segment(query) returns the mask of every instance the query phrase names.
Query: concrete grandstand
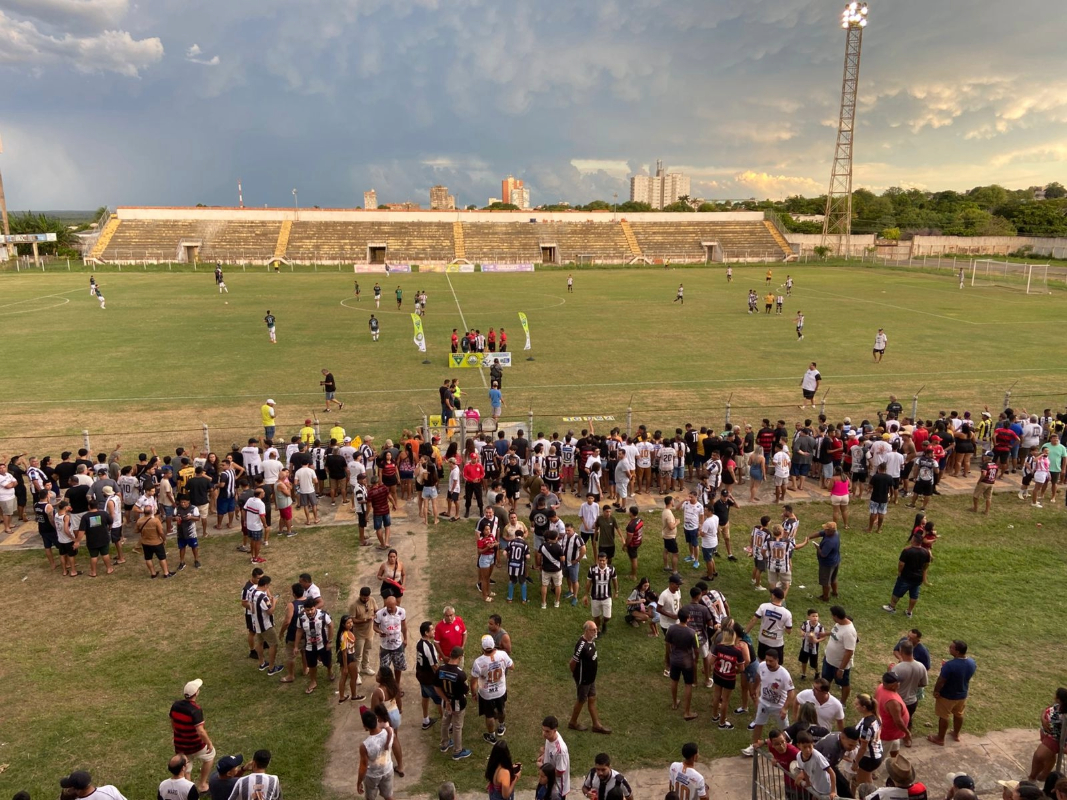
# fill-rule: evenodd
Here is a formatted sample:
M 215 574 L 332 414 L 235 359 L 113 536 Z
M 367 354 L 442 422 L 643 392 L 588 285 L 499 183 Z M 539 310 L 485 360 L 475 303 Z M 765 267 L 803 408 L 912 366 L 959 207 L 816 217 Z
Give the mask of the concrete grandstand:
M 760 212 L 699 213 L 635 213 L 617 216 L 611 212 L 420 212 L 313 209 L 173 208 L 119 207 L 105 226 L 86 259 L 93 263 L 221 262 L 227 264 L 344 264 L 531 263 L 536 264 L 662 262 L 687 263 L 784 261 L 794 254 L 775 222 Z

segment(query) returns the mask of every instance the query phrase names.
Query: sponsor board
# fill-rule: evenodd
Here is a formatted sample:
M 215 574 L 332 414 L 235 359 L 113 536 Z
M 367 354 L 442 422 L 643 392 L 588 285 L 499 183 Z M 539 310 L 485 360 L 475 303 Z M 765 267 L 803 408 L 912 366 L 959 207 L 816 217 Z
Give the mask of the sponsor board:
M 473 264 L 450 264 L 446 266 L 445 271 L 449 273 L 474 273 L 475 269 Z
M 365 263 L 361 264 L 353 264 L 354 273 L 361 274 L 365 273 L 378 274 L 403 273 L 411 273 L 411 264 L 368 264 Z
M 584 422 L 591 421 L 598 422 L 607 421 L 614 422 L 616 418 L 612 415 L 587 415 L 583 416 L 570 416 L 562 417 L 561 420 L 565 422 Z
M 534 263 L 482 263 L 480 266 L 482 272 L 535 272 Z
M 442 263 L 424 264 L 419 263 L 419 273 L 441 273 L 449 271 L 453 271 L 448 269 L 448 265 Z
M 12 244 L 24 244 L 53 242 L 57 242 L 57 235 L 53 232 L 48 233 L 37 233 L 15 234 L 0 236 L 0 241 Z
M 489 368 L 493 366 L 494 360 L 498 360 L 500 368 L 508 368 L 512 366 L 511 352 L 503 353 L 460 353 L 448 355 L 448 368 Z

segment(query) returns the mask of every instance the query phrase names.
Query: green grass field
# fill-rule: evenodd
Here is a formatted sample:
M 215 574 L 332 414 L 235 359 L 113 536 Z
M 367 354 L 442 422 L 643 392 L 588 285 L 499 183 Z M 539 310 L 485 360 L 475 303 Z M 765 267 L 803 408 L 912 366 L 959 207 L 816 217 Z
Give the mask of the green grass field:
M 954 276 L 899 270 L 776 264 L 775 287 L 790 273 L 797 283 L 781 317 L 745 314 L 748 287 L 764 293 L 764 266 L 737 267 L 730 285 L 721 269 L 576 270 L 575 293 L 566 294 L 566 270 L 527 274 L 414 274 L 382 278 L 381 341 L 371 343 L 367 325 L 375 276 L 361 275 L 362 301 L 355 302 L 351 273 L 280 273 L 227 271 L 228 295 L 218 295 L 210 273 L 110 272 L 98 275 L 109 305 L 105 311 L 88 294 L 85 273 L 0 274 L 0 320 L 18 329 L 0 388 L 0 450 L 58 451 L 89 429 L 96 450 L 122 440 L 128 452 L 156 445 L 199 445 L 202 423 L 210 425 L 214 450 L 259 431 L 259 406 L 267 396 L 278 400 L 279 434 L 290 435 L 320 406 L 319 369 L 332 368 L 347 408 L 338 416 L 349 431 L 391 436 L 438 411 L 437 388 L 445 377 L 459 377 L 471 405 L 488 407 L 479 370 L 448 370 L 446 357 L 451 328 L 507 328 L 517 364 L 505 374 L 505 421 L 527 421 L 532 410 L 538 430 L 565 429 L 564 416 L 610 414 L 623 423 L 631 407 L 635 422 L 671 428 L 683 421 L 720 423 L 732 397 L 732 419 L 784 416 L 798 399 L 798 382 L 810 359 L 819 362 L 828 414 L 871 415 L 894 392 L 905 403 L 921 385 L 920 412 L 931 417 L 940 409 L 994 407 L 1014 383 L 1014 404 L 1033 408 L 1062 405 L 1064 391 L 1046 347 L 1062 323 L 1063 291 L 1045 297 L 994 288 L 957 290 Z M 415 350 L 409 312 L 415 289 L 428 291 L 427 356 Z M 889 334 L 889 349 L 882 364 L 872 364 L 870 348 L 879 325 Z M 535 361 L 525 361 L 519 311 L 529 315 Z M 268 307 L 277 317 L 279 343 L 271 346 L 262 319 Z M 798 309 L 806 315 L 805 340 L 797 342 L 792 323 Z M 405 308 L 397 313 L 393 292 L 398 283 L 404 290 Z M 686 283 L 686 305 L 672 303 L 679 281 Z

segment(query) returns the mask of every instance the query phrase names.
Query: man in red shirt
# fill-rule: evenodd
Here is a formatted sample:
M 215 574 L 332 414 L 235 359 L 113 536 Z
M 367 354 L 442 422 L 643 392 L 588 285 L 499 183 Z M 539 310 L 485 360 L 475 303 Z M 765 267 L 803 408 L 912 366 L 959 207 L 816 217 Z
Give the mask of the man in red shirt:
M 476 499 L 480 518 L 484 514 L 482 491 L 482 482 L 485 476 L 485 472 L 481 459 L 476 451 L 472 451 L 467 461 L 464 465 L 462 473 L 465 484 L 465 513 L 464 517 L 469 519 L 472 499 Z
M 454 328 L 451 335 L 451 352 L 454 354 L 459 352 L 459 343 L 458 330 Z
M 507 352 L 507 336 L 504 328 L 501 327 L 499 337 L 500 344 L 499 351 L 502 353 Z
M 457 616 L 452 606 L 446 606 L 443 610 L 443 619 L 435 625 L 434 636 L 434 642 L 440 658 L 445 659 L 451 657 L 453 647 L 465 647 L 467 636 L 467 631 L 464 621 Z
M 211 772 L 216 753 L 210 738 L 205 729 L 203 712 L 197 701 L 203 683 L 202 679 L 194 679 L 185 685 L 182 699 L 178 700 L 173 703 L 169 714 L 172 724 L 175 753 L 185 755 L 189 761 L 197 760 L 201 762 L 198 791 L 208 792 L 208 777 Z
M 375 533 L 379 541 L 379 549 L 388 549 L 391 525 L 390 504 L 390 488 L 382 483 L 379 476 L 376 472 L 370 479 L 370 488 L 368 492 L 368 500 L 372 508 Z
M 496 334 L 495 329 L 491 327 L 488 332 L 487 339 L 488 346 L 489 352 L 496 352 Z

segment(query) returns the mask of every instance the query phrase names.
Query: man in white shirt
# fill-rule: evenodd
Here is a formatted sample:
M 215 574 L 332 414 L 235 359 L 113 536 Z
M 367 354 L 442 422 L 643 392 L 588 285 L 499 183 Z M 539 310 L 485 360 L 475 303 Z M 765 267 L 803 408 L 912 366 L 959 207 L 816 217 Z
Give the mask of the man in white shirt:
M 95 786 L 92 782 L 90 774 L 84 771 L 75 771 L 68 776 L 60 779 L 60 787 L 67 790 L 71 790 L 75 798 L 86 798 L 86 800 L 127 800 L 114 785 Z
M 262 472 L 262 460 L 256 438 L 249 438 L 247 446 L 241 449 L 244 467 L 249 476 L 256 476 Z
M 339 448 L 338 452 L 345 460 L 347 464 L 351 464 L 355 459 L 357 453 L 356 448 L 352 447 L 352 439 L 348 436 L 344 437 L 342 446 Z
M 775 652 L 780 663 L 784 658 L 784 636 L 791 630 L 793 621 L 791 612 L 784 605 L 785 593 L 781 588 L 776 587 L 771 590 L 771 600 L 759 606 L 745 629 L 748 633 L 755 625 L 760 624 L 757 648 L 757 658 L 762 660 L 767 653 Z
M 673 762 L 669 768 L 669 790 L 679 797 L 684 797 L 690 800 L 708 800 L 708 794 L 704 777 L 694 768 L 699 758 L 697 743 L 690 742 L 683 745 L 681 751 L 683 761 Z
M 683 520 L 682 524 L 686 543 L 690 552 L 684 561 L 691 562 L 694 568 L 699 568 L 700 560 L 698 554 L 699 533 L 704 520 L 704 508 L 698 501 L 697 491 L 691 491 L 686 499 L 681 504 L 681 508 Z
M 580 522 L 580 532 L 583 540 L 587 545 L 596 531 L 597 521 L 600 515 L 600 509 L 593 494 L 587 494 L 586 503 L 581 506 L 579 510 Z
M 309 464 L 305 464 L 296 471 L 294 478 L 298 493 L 299 503 L 304 512 L 306 525 L 312 524 L 312 516 L 315 524 L 319 524 L 319 518 L 317 506 L 318 500 L 316 492 L 319 486 L 319 482 L 314 470 Z
M 789 449 L 789 443 L 783 440 L 780 444 L 780 450 L 772 456 L 772 460 L 774 472 L 775 503 L 785 500 L 788 481 L 790 476 L 791 460 Z
M 264 563 L 265 559 L 260 557 L 260 548 L 265 535 L 266 517 L 266 506 L 263 499 L 264 493 L 261 488 L 257 488 L 253 497 L 249 498 L 245 503 L 242 510 L 244 517 L 244 524 L 249 536 L 251 553 L 251 563 Z
M 810 404 L 811 408 L 815 408 L 814 399 L 822 378 L 816 366 L 816 362 L 812 361 L 802 378 L 801 385 L 804 403 L 798 407 L 802 410 Z M 798 327 L 798 334 L 800 330 Z
M 776 726 L 784 727 L 788 721 L 788 709 L 793 703 L 795 688 L 791 677 L 786 669 L 780 665 L 777 650 L 769 648 L 763 661 L 758 668 L 755 689 L 758 700 L 755 718 L 751 727 L 753 731 L 752 744 L 742 750 L 742 755 L 753 757 L 756 748 L 762 744 L 762 733 L 764 725 L 769 722 Z
M 18 481 L 8 472 L 7 463 L 0 462 L 0 513 L 2 517 L 5 534 L 13 532 L 12 519 L 17 510 L 16 488 Z
M 472 666 L 470 675 L 471 679 L 470 685 L 471 695 L 478 697 L 479 715 L 485 717 L 486 731 L 483 735 L 483 740 L 490 744 L 496 744 L 498 736 L 506 734 L 505 709 L 507 689 L 506 682 L 507 672 L 514 668 L 514 663 L 508 654 L 496 648 L 495 639 L 486 633 L 481 640 L 482 655 L 476 658 Z
M 374 618 L 374 629 L 380 636 L 379 664 L 383 668 L 392 667 L 398 683 L 407 667 L 405 651 L 407 640 L 406 611 L 398 605 L 395 596 L 385 598 L 383 607 L 376 612 Z
M 850 683 L 850 673 L 853 663 L 853 659 L 858 640 L 858 634 L 844 607 L 835 605 L 830 608 L 834 623 L 827 640 L 822 669 L 822 677 L 829 682 L 836 683 L 841 689 L 841 702 L 846 705 L 851 690 Z
M 196 800 L 199 796 L 194 783 L 189 779 L 192 764 L 184 754 L 177 754 L 170 759 L 168 767 L 171 777 L 160 782 L 158 789 L 158 800 Z
M 657 603 L 657 610 L 660 616 L 661 633 L 665 636 L 668 629 L 677 622 L 678 611 L 681 606 L 681 598 L 680 587 L 683 579 L 679 573 L 670 574 L 668 587 L 659 595 Z M 670 677 L 670 645 L 665 643 L 664 668 L 664 677 Z
M 819 725 L 831 731 L 836 730 L 840 731 L 844 729 L 845 712 L 842 703 L 830 693 L 830 685 L 828 681 L 822 678 L 816 678 L 812 684 L 812 688 L 804 690 L 798 693 L 794 702 L 793 711 L 795 716 L 799 715 L 800 706 L 809 702 L 815 704 Z
M 558 730 L 558 719 L 553 716 L 546 716 L 542 722 L 542 731 L 544 742 L 537 760 L 538 769 L 545 764 L 552 764 L 556 772 L 556 780 L 560 797 L 566 798 L 570 790 L 570 764 L 569 749 Z
M 882 328 L 879 328 L 874 342 L 873 353 L 874 362 L 879 363 L 883 358 L 887 342 L 887 337 Z

